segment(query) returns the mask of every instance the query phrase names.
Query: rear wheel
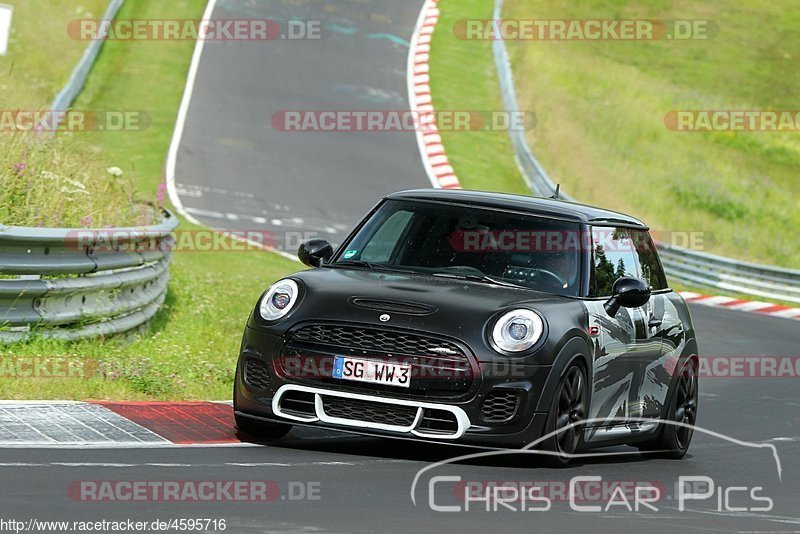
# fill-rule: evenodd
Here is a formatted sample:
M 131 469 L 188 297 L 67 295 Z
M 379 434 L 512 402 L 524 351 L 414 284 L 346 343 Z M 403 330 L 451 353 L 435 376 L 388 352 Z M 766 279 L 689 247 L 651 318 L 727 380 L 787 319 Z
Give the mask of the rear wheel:
M 693 427 L 697 419 L 698 389 L 697 370 L 694 360 L 688 360 L 683 366 L 677 380 L 676 389 L 668 409 L 666 420 L 677 424 L 663 424 L 658 437 L 651 441 L 636 445 L 640 450 L 650 452 L 655 456 L 672 459 L 681 459 L 687 452 L 693 436 Z
M 558 467 L 567 465 L 578 448 L 583 427 L 579 422 L 586 418 L 587 394 L 586 376 L 582 366 L 577 363 L 571 363 L 559 382 L 551 406 L 546 427 L 546 434 L 557 432 L 543 443 L 542 449 L 556 454 L 541 455 L 543 464 Z
M 236 412 L 234 415 L 236 424 L 237 436 L 244 441 L 269 441 L 279 439 L 283 437 L 292 429 L 292 425 L 281 423 L 274 423 L 263 421 L 240 415 Z M 237 400 L 239 397 L 239 386 L 240 370 L 237 363 L 233 394 L 234 412 L 238 411 Z

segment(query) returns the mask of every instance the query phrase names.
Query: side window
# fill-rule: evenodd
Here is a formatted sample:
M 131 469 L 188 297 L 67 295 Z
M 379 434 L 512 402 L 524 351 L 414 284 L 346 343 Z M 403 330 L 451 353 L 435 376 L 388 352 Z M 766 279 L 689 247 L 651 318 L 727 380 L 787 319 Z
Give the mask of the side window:
M 668 284 L 655 246 L 648 231 L 638 230 L 633 232 L 640 273 L 640 278 L 650 285 L 653 291 L 668 289 Z
M 360 260 L 371 262 L 384 262 L 389 261 L 396 245 L 400 243 L 400 237 L 405 230 L 412 216 L 412 212 L 408 211 L 397 211 L 387 218 L 383 225 L 377 229 L 361 253 Z
M 614 282 L 618 279 L 625 276 L 638 277 L 637 259 L 631 230 L 623 228 L 603 227 L 592 227 L 593 264 L 592 281 L 592 296 L 603 297 L 611 295 Z

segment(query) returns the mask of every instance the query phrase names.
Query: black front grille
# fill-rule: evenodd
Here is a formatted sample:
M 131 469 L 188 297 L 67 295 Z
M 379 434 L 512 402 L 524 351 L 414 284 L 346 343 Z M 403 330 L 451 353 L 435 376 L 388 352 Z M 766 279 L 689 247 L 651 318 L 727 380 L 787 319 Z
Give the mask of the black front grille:
M 265 363 L 254 358 L 247 358 L 245 365 L 245 381 L 252 387 L 260 389 L 266 389 L 269 387 L 270 377 L 269 371 Z
M 337 347 L 372 351 L 382 354 L 402 354 L 416 356 L 435 356 L 456 361 L 467 361 L 467 357 L 463 350 L 457 344 L 429 336 L 408 332 L 399 332 L 366 327 L 361 327 L 330 325 L 312 325 L 301 328 L 293 335 L 291 341 L 320 345 L 330 349 Z
M 481 407 L 481 417 L 484 422 L 489 423 L 502 423 L 510 421 L 515 416 L 520 403 L 520 397 L 519 392 L 513 391 L 495 391 L 490 393 L 484 401 Z
M 313 393 L 290 390 L 283 394 L 280 401 L 280 407 L 281 411 L 289 415 L 302 416 L 315 416 L 315 396 Z
M 399 426 L 410 426 L 415 420 L 418 409 L 414 407 L 366 401 L 339 397 L 323 396 L 323 409 L 328 416 L 351 420 Z
M 437 409 L 425 408 L 419 426 L 415 429 L 430 434 L 455 434 L 458 430 L 458 423 L 454 414 L 450 411 Z

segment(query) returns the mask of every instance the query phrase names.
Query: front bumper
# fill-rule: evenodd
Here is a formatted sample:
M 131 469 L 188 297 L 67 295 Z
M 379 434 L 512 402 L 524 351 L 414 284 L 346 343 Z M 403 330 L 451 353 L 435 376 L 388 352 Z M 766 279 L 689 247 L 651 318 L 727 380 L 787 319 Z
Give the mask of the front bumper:
M 247 327 L 244 335 L 237 369 L 234 405 L 238 414 L 263 420 L 321 427 L 366 435 L 502 448 L 515 448 L 524 446 L 542 435 L 547 418 L 546 409 L 539 409 L 541 396 L 550 374 L 551 366 L 535 365 L 493 366 L 472 361 L 472 372 L 470 386 L 457 394 L 446 395 L 448 377 L 428 378 L 429 382 L 410 390 L 387 386 L 374 387 L 357 382 L 313 379 L 287 375 L 283 359 L 287 351 L 285 339 Z M 491 409 L 497 399 L 517 399 L 512 416 L 498 419 L 496 410 Z M 253 379 L 255 372 L 248 378 L 248 369 L 258 369 L 258 380 Z

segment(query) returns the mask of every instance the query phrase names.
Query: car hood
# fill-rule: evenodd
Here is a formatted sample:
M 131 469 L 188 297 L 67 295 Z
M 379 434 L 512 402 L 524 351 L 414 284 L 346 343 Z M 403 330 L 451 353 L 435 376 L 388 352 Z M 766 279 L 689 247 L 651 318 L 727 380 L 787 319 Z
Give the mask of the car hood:
M 549 323 L 556 317 L 570 318 L 567 322 L 574 326 L 583 308 L 575 299 L 530 290 L 448 278 L 372 270 L 333 268 L 319 268 L 295 273 L 289 277 L 301 284 L 301 299 L 287 316 L 276 324 L 268 325 L 251 316 L 251 326 L 282 335 L 293 326 L 306 321 L 339 321 L 408 329 L 456 338 L 470 345 L 476 353 L 492 351 L 484 339 L 487 326 L 500 312 L 519 307 L 527 307 L 539 311 Z
M 435 309 L 431 316 L 449 315 L 453 313 L 491 313 L 512 306 L 566 299 L 563 297 L 526 289 L 434 276 L 399 273 L 373 270 L 330 268 L 323 268 L 297 273 L 291 277 L 305 285 L 308 297 L 316 306 L 325 304 L 346 307 L 352 306 L 352 298 L 356 297 L 429 306 Z

